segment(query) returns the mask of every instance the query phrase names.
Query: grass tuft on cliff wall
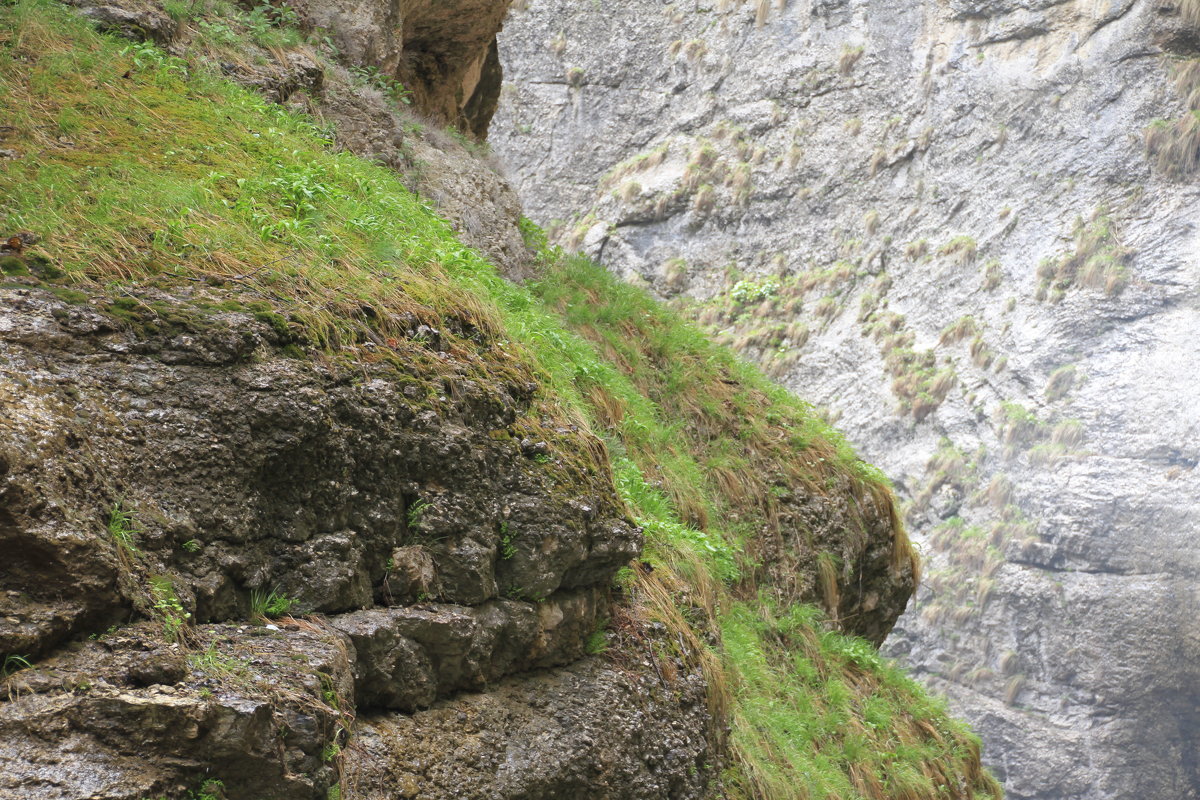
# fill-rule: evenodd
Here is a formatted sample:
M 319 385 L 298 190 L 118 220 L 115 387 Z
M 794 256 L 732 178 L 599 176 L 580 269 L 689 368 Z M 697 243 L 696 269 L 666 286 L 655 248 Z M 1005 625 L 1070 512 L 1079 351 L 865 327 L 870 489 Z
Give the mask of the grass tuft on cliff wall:
M 44 283 L 59 293 L 103 291 L 115 316 L 139 320 L 166 310 L 144 307 L 137 294 L 148 287 L 200 283 L 262 298 L 264 315 L 295 338 L 306 358 L 383 358 L 416 322 L 440 329 L 454 357 L 477 362 L 482 376 L 518 365 L 538 376 L 542 411 L 601 434 L 609 446 L 617 490 L 647 533 L 647 554 L 624 580 L 632 615 L 667 625 L 680 642 L 678 656 L 703 669 L 709 680 L 715 739 L 727 739 L 733 755 L 721 781 L 728 796 L 750 798 L 998 798 L 1000 789 L 980 767 L 978 741 L 861 640 L 843 635 L 796 590 L 771 583 L 764 544 L 788 492 L 838 499 L 850 506 L 843 535 L 866 538 L 868 518 L 889 521 L 890 569 L 912 581 L 918 568 L 885 480 L 811 410 L 640 291 L 621 285 L 601 268 L 548 248 L 533 225 L 525 233 L 542 255 L 543 277 L 526 288 L 508 283 L 388 170 L 332 148 L 327 130 L 154 47 L 104 37 L 51 0 L 20 0 L 0 8 L 0 100 L 8 113 L 0 144 L 20 156 L 0 163 L 0 226 L 5 234 L 25 229 L 42 238 L 25 256 L 43 266 Z M 815 576 L 816 554 L 809 562 L 788 566 Z

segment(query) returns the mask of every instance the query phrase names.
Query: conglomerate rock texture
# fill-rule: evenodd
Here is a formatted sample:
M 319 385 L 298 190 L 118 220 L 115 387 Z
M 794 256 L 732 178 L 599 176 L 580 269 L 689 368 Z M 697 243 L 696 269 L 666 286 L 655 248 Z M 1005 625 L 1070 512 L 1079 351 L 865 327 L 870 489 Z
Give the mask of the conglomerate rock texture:
M 1189 120 L 1191 75 L 1200 42 L 1188 5 L 1169 2 L 825 0 L 582 3 L 538 0 L 511 14 L 500 40 L 506 82 L 491 138 L 531 216 L 628 279 L 678 299 L 785 383 L 825 406 L 867 456 L 895 478 L 928 561 L 925 587 L 893 635 L 890 650 L 951 701 L 984 737 L 985 758 L 1016 800 L 1176 800 L 1200 795 L 1197 550 L 1200 527 L 1200 410 L 1200 298 L 1194 141 L 1155 139 Z

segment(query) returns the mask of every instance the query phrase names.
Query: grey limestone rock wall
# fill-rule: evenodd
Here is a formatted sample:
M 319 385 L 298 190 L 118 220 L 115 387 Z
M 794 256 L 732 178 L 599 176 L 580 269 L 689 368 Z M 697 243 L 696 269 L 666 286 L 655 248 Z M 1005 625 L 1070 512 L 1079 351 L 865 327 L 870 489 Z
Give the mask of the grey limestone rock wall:
M 925 585 L 890 640 L 889 649 L 973 723 L 985 741 L 985 759 L 1018 800 L 1177 799 L 1200 794 L 1197 764 L 1197 536 L 1200 532 L 1200 337 L 1200 195 L 1194 178 L 1147 154 L 1144 131 L 1189 113 L 1175 77 L 1197 56 L 1200 37 L 1171 2 L 904 2 L 788 0 L 589 3 L 535 0 L 511 13 L 499 43 L 507 79 L 490 137 L 531 217 L 626 278 L 680 302 L 790 387 L 824 406 L 867 457 L 894 477 L 926 559 Z

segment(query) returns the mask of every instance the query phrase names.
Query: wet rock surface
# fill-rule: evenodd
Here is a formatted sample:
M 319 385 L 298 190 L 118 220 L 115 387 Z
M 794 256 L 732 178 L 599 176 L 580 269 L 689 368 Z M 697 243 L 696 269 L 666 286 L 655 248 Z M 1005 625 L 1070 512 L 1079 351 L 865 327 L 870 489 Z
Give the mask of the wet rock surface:
M 709 724 L 703 678 L 684 675 L 669 683 L 651 671 L 623 669 L 599 659 L 586 659 L 568 668 L 506 680 L 484 694 L 465 694 L 407 717 L 371 716 L 360 719 L 358 746 L 362 750 L 348 781 L 365 788 L 364 798 L 488 798 L 492 800 L 567 800 L 580 797 L 644 799 L 706 797 L 714 756 L 704 734 Z
M 487 375 L 420 340 L 406 358 L 342 368 L 332 360 L 289 357 L 281 351 L 280 330 L 261 314 L 211 307 L 208 289 L 146 290 L 139 300 L 155 313 L 135 322 L 113 315 L 107 297 L 58 296 L 32 281 L 0 288 L 0 396 L 2 579 L 0 653 L 10 654 L 1 706 L 3 791 L 45 798 L 136 797 L 190 790 L 205 776 L 223 780 L 229 797 L 321 797 L 339 779 L 329 754 L 359 709 L 416 710 L 463 689 L 482 689 L 512 673 L 573 662 L 608 614 L 611 575 L 640 551 L 641 537 L 617 501 L 608 467 L 582 431 L 544 426 L 529 415 L 534 382 L 518 370 Z M 281 621 L 276 626 L 202 624 L 255 617 L 273 598 L 286 598 L 295 612 L 325 612 L 329 622 Z M 543 445 L 536 460 L 521 448 L 533 435 Z M 125 629 L 130 614 L 161 620 Z

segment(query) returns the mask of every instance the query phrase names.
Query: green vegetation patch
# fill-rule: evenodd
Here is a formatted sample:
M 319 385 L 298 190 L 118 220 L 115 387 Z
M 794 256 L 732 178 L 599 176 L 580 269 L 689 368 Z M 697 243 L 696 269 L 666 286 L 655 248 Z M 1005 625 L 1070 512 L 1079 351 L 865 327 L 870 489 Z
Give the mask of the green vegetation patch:
M 738 605 L 723 619 L 722 634 L 729 662 L 738 664 L 732 743 L 747 771 L 730 777 L 731 788 L 747 796 L 786 800 L 814 798 L 951 798 L 1000 797 L 999 785 L 979 767 L 980 742 L 962 724 L 952 720 L 941 703 L 929 699 L 920 687 L 879 656 L 867 642 L 823 629 L 821 612 L 810 606 L 795 606 L 785 610 L 764 599 L 753 605 Z
M 1040 281 L 1036 295 L 1037 299 L 1058 302 L 1071 287 L 1082 287 L 1103 290 L 1106 295 L 1118 295 L 1128 283 L 1128 268 L 1135 252 L 1121 243 L 1112 219 L 1100 208 L 1089 220 L 1079 217 L 1074 224 L 1074 250 L 1057 258 L 1047 258 L 1040 263 L 1037 272 Z

